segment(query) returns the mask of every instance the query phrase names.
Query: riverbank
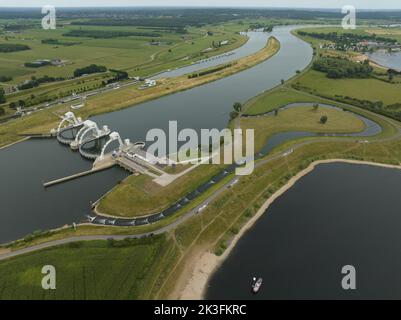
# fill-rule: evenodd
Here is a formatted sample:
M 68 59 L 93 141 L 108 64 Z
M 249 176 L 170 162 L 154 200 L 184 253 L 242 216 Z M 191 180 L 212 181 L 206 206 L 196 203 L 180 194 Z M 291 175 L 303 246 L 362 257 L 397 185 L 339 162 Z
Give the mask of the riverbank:
M 288 183 L 281 188 L 275 193 L 261 206 L 257 212 L 243 227 L 234 237 L 227 248 L 221 256 L 217 256 L 208 250 L 194 255 L 188 265 L 186 278 L 178 284 L 182 286 L 177 288 L 178 296 L 173 298 L 177 298 L 185 300 L 199 300 L 204 299 L 208 283 L 214 273 L 231 253 L 237 243 L 246 232 L 251 229 L 256 222 L 266 211 L 274 201 L 295 185 L 296 182 L 314 170 L 319 165 L 333 163 L 343 163 L 375 166 L 392 169 L 397 169 L 401 170 L 401 165 L 393 165 L 362 161 L 342 159 L 318 160 L 312 163 L 305 169 L 301 171 L 289 180 Z M 191 270 L 188 269 L 192 266 Z
M 0 146 L 0 150 L 8 148 L 16 144 L 27 140 L 31 138 L 29 137 L 25 137 L 21 139 L 11 143 L 7 144 L 3 146 Z

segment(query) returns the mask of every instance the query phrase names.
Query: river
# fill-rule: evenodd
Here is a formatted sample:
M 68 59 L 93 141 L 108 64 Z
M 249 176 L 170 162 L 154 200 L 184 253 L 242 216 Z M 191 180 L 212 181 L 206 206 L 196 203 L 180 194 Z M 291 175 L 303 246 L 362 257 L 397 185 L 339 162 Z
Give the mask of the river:
M 90 211 L 90 204 L 126 176 L 125 172 L 117 168 L 46 189 L 41 186 L 43 182 L 88 169 L 91 163 L 52 140 L 30 140 L 12 146 L 0 151 L 0 166 L 7 169 L 0 172 L 0 199 L 3 206 L 0 215 L 0 242 L 12 241 L 38 229 L 46 230 L 81 221 Z M 235 101 L 243 102 L 263 91 L 278 85 L 281 79 L 287 79 L 294 75 L 296 70 L 303 70 L 311 60 L 312 50 L 310 46 L 289 33 L 292 27 L 281 27 L 271 33 L 281 41 L 281 49 L 274 57 L 250 69 L 215 82 L 148 102 L 126 109 L 98 116 L 93 118 L 99 125 L 106 124 L 114 130 L 119 131 L 122 137 L 129 138 L 133 141 L 144 140 L 147 131 L 152 128 L 166 129 L 170 120 L 177 120 L 180 128 L 224 128 L 228 121 L 228 115 Z M 245 45 L 247 54 L 260 50 L 265 44 L 270 34 L 259 32 L 251 32 L 249 41 Z M 239 48 L 241 56 L 245 50 Z
M 206 299 L 401 299 L 401 257 L 399 253 L 401 249 L 401 202 L 399 198 L 399 191 L 401 187 L 401 171 L 373 166 L 338 163 L 318 165 L 314 171 L 301 179 L 289 190 L 274 202 L 267 211 L 238 242 L 233 250 L 210 280 Z M 341 284 L 342 277 L 341 270 L 344 265 L 353 265 L 356 270 L 356 290 L 343 290 Z M 254 276 L 263 278 L 263 286 L 257 295 L 251 294 L 251 281 Z

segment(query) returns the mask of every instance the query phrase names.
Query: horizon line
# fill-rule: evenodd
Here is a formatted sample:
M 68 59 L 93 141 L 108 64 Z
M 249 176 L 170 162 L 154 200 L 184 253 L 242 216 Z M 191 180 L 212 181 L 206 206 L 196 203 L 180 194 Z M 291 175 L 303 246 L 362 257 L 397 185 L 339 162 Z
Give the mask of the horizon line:
M 176 5 L 131 5 L 103 5 L 69 6 L 64 6 L 54 6 L 60 8 L 111 8 L 184 8 L 199 8 L 222 9 L 281 9 L 304 10 L 339 10 L 342 8 L 336 7 L 304 7 L 288 6 L 284 7 L 276 6 L 213 6 L 209 5 L 205 6 L 199 5 L 190 5 L 186 6 Z M 401 7 L 399 8 L 362 8 L 356 10 L 363 11 L 401 11 Z M 42 8 L 42 6 L 2 6 L 0 3 L 0 9 L 29 9 Z

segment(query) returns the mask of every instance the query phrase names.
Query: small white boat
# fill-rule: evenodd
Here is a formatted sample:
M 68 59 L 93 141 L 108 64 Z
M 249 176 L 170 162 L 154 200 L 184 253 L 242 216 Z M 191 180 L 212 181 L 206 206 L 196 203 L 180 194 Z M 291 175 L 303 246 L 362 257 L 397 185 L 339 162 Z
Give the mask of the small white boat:
M 263 281 L 263 280 L 260 276 L 258 279 L 254 278 L 253 277 L 252 291 L 254 294 L 258 293 L 262 285 Z

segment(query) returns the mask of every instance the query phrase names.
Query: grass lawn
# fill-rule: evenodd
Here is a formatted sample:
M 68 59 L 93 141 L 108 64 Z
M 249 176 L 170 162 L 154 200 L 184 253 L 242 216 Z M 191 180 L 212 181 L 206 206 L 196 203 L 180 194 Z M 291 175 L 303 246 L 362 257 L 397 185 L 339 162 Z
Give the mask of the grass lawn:
M 288 89 L 284 87 L 279 87 L 281 88 L 275 90 L 264 93 L 250 100 L 245 106 L 245 114 L 253 115 L 262 114 L 292 103 L 300 103 L 298 102 L 312 103 L 323 102 L 324 100 L 317 97 L 310 97 L 310 95 L 305 94 Z
M 217 42 L 227 40 L 229 44 L 211 51 L 210 55 L 218 54 L 242 45 L 247 38 L 236 33 L 229 28 L 223 28 L 219 26 L 206 26 L 207 30 L 213 31 L 213 35 L 205 36 L 206 31 L 202 31 L 196 28 L 188 28 L 188 34 L 184 35 L 174 33 L 159 31 L 160 37 L 152 38 L 161 45 L 149 45 L 150 38 L 141 36 L 118 37 L 109 39 L 98 39 L 83 37 L 67 37 L 62 35 L 69 31 L 81 28 L 77 26 L 70 25 L 57 28 L 56 30 L 44 30 L 37 28 L 27 29 L 15 34 L 0 35 L 0 43 L 16 43 L 28 45 L 32 50 L 8 53 L 0 53 L 0 71 L 6 75 L 15 77 L 11 83 L 17 83 L 34 75 L 39 77 L 44 75 L 70 77 L 75 69 L 94 63 L 107 66 L 109 68 L 126 70 L 132 75 L 137 74 L 138 68 L 142 70 L 140 75 L 163 70 L 168 63 L 170 67 L 186 64 L 205 55 L 201 52 L 210 47 L 213 41 Z M 61 59 L 67 62 L 61 67 L 48 66 L 37 68 L 25 68 L 23 63 L 34 61 L 38 59 Z M 82 30 L 121 31 L 144 32 L 139 27 L 89 26 L 82 26 Z M 70 46 L 45 44 L 40 42 L 45 39 L 52 39 L 75 44 Z M 188 56 L 189 60 L 181 60 Z
M 397 83 L 394 84 L 374 79 L 328 79 L 325 74 L 314 70 L 310 70 L 295 81 L 300 84 L 300 85 L 309 89 L 314 93 L 332 97 L 341 96 L 355 98 L 362 100 L 381 101 L 386 105 L 397 103 L 401 103 L 401 84 Z
M 364 130 L 365 126 L 362 120 L 350 113 L 335 109 L 320 106 L 316 111 L 310 106 L 300 107 L 295 108 L 280 110 L 277 116 L 271 115 L 254 118 L 241 118 L 241 127 L 244 129 L 255 129 L 255 149 L 260 150 L 271 135 L 281 132 L 298 131 L 304 131 L 322 133 L 349 133 L 360 132 Z M 328 116 L 328 122 L 323 124 L 319 121 L 322 116 Z
M 153 274 L 157 269 L 170 243 L 163 235 L 152 238 L 126 241 L 120 241 L 112 247 L 105 241 L 80 242 L 25 255 L 17 259 L 11 259 L 0 263 L 0 299 L 133 299 L 145 299 L 147 293 L 152 287 L 154 280 Z M 41 283 L 43 276 L 40 271 L 44 265 L 53 265 L 56 269 L 56 290 L 42 290 Z
M 114 188 L 114 190 L 101 200 L 97 209 L 99 212 L 115 216 L 132 217 L 146 215 L 160 211 L 166 208 L 188 193 L 194 190 L 200 185 L 208 181 L 211 177 L 219 172 L 223 167 L 219 165 L 202 165 L 173 182 L 167 186 L 163 187 L 152 181 L 154 179 L 146 175 L 131 176 Z

